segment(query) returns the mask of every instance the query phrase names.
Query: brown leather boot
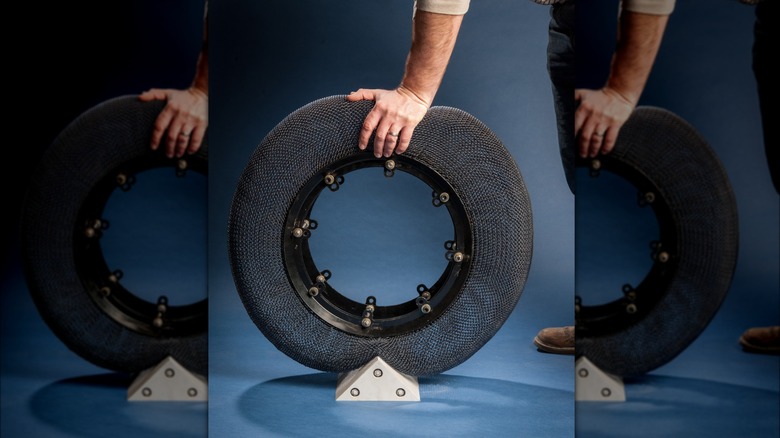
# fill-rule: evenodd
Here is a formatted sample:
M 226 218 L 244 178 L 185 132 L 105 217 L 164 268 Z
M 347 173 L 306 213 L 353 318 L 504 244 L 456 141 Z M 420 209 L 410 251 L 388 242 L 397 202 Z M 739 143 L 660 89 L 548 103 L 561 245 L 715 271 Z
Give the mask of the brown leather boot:
M 757 353 L 772 354 L 780 354 L 780 326 L 772 326 L 768 327 L 754 327 L 747 330 L 740 336 L 739 341 L 745 351 Z
M 573 326 L 560 327 L 546 328 L 539 331 L 533 341 L 540 351 L 557 354 L 568 354 L 573 355 L 575 352 L 575 330 Z

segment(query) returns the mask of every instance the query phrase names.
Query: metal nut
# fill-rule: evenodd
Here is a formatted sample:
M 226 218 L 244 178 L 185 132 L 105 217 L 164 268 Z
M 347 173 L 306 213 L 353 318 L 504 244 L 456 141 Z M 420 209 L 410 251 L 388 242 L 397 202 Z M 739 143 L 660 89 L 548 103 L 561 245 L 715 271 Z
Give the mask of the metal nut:
M 324 177 L 324 181 L 326 185 L 330 185 L 334 183 L 335 181 L 335 176 L 332 174 L 326 174 Z
M 386 170 L 391 170 L 395 169 L 396 165 L 395 161 L 391 159 L 386 161 L 385 162 L 384 166 Z
M 299 238 L 303 236 L 304 232 L 305 231 L 301 228 L 296 227 L 296 228 L 293 229 L 292 234 L 294 237 Z
M 657 260 L 662 263 L 666 263 L 669 259 L 669 255 L 667 252 L 663 251 L 659 253 L 657 257 Z
M 372 320 L 369 318 L 363 318 L 361 321 L 361 325 L 365 328 L 367 328 L 371 326 L 372 324 Z
M 463 261 L 464 257 L 463 253 L 459 252 L 455 252 L 452 257 L 452 260 L 456 262 L 457 263 L 459 263 Z

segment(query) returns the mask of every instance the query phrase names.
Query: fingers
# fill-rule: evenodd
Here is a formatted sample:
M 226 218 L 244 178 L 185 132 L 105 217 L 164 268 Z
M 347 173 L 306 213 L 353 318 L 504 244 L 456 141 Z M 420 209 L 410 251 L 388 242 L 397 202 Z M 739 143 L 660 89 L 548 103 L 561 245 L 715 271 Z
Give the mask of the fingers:
M 414 129 L 427 113 L 428 105 L 397 90 L 365 89 L 360 89 L 347 95 L 348 101 L 375 100 L 374 106 L 366 117 L 361 127 L 358 140 L 358 146 L 360 150 L 366 150 L 373 134 L 372 152 L 376 158 L 389 157 L 394 153 L 403 153 L 408 149 Z
M 397 128 L 385 129 L 380 125 L 376 132 L 374 147 L 374 154 L 376 158 L 385 157 L 390 157 L 394 152 L 401 153 L 407 148 L 400 150 L 397 147 L 399 140 L 401 130 Z
M 165 100 L 169 99 L 171 90 L 165 89 L 151 89 L 144 92 L 139 95 L 139 100 L 144 101 L 161 100 Z
M 604 138 L 603 143 L 601 150 L 601 153 L 606 154 L 611 152 L 616 144 L 618 129 L 608 129 Z
M 600 154 L 610 153 L 614 148 L 620 129 L 633 111 L 633 104 L 605 90 L 595 90 L 579 89 L 574 91 L 578 105 L 575 115 L 575 135 L 577 139 L 577 147 L 578 155 L 582 158 L 588 157 L 593 158 Z
M 376 107 L 370 111 L 363 123 L 358 141 L 358 146 L 361 151 L 366 149 L 370 138 L 382 117 L 380 112 Z M 381 151 L 377 157 L 378 159 L 381 155 Z M 375 150 L 375 157 L 377 153 Z
M 156 120 L 153 128 L 150 146 L 152 150 L 156 150 L 159 146 L 162 138 L 171 122 L 174 116 L 174 111 L 167 107 L 161 111 Z
M 410 127 L 405 127 L 407 128 L 402 129 L 399 134 L 398 143 L 395 150 L 397 154 L 401 154 L 405 152 L 408 148 L 411 140 L 414 128 Z
M 361 89 L 351 92 L 346 98 L 347 100 L 352 102 L 356 101 L 367 100 L 375 100 L 376 96 L 375 90 L 369 89 Z
M 589 141 L 587 155 L 592 158 L 596 156 L 600 153 L 606 153 L 602 148 L 604 141 L 604 129 L 597 127 L 592 132 L 589 138 Z
M 191 137 L 193 129 L 189 128 L 185 126 L 180 131 L 176 139 L 175 146 L 173 154 L 177 157 L 183 156 L 189 145 L 191 141 Z
M 187 148 L 186 153 L 193 154 L 197 152 L 200 148 L 203 142 L 204 136 L 205 138 L 206 127 L 202 125 L 198 125 L 192 132 L 190 139 L 189 147 Z
M 187 153 L 194 153 L 200 148 L 208 125 L 208 98 L 206 94 L 188 90 L 167 90 L 153 89 L 141 94 L 138 98 L 143 100 L 167 99 L 167 103 L 156 119 L 152 131 L 150 146 L 152 150 L 157 150 L 163 141 L 165 142 L 165 155 L 169 158 L 180 157 Z

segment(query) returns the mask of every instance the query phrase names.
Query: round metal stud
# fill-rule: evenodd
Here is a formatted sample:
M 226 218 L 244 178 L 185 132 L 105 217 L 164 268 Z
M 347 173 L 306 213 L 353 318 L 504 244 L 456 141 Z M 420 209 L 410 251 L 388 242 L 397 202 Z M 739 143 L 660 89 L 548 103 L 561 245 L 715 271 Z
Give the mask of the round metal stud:
M 303 236 L 304 232 L 305 231 L 301 228 L 296 227 L 296 228 L 293 229 L 292 234 L 294 237 L 299 238 Z
M 373 375 L 378 378 L 383 376 L 383 371 L 380 369 L 378 368 L 373 370 Z

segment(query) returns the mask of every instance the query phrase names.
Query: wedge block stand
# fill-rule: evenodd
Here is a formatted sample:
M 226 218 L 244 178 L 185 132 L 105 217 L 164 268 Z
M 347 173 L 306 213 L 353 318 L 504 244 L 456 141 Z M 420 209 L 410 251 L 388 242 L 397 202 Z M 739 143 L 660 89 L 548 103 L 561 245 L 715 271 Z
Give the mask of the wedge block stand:
M 584 356 L 576 359 L 575 368 L 576 372 L 575 383 L 575 401 L 625 402 L 626 398 L 624 384 L 620 377 L 605 372 L 597 367 Z
M 188 370 L 171 357 L 168 356 L 156 366 L 141 372 L 128 387 L 127 401 L 178 401 L 201 402 L 208 400 L 207 381 L 204 377 Z
M 340 374 L 336 391 L 336 401 L 379 401 L 416 402 L 420 401 L 419 385 L 416 377 L 403 374 L 394 369 L 379 357 L 376 357 L 358 369 Z

